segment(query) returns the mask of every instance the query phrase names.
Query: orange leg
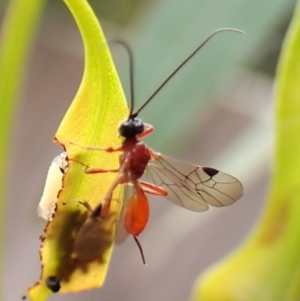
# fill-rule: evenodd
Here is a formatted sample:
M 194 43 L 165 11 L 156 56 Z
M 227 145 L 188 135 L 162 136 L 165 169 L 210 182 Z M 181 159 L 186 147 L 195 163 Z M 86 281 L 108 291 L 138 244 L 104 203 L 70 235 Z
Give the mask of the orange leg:
M 105 148 L 91 146 L 87 146 L 72 142 L 73 141 L 68 142 L 72 145 L 73 145 L 77 146 L 86 150 L 97 151 L 113 152 L 122 151 L 122 146 L 116 148 L 110 147 L 103 147 Z
M 70 161 L 73 161 L 78 163 L 84 166 L 84 172 L 87 174 L 95 174 L 113 172 L 118 173 L 118 174 L 101 201 L 94 209 L 85 201 L 84 202 L 80 202 L 87 210 L 91 212 L 91 217 L 97 218 L 98 217 L 104 218 L 108 215 L 112 198 L 113 192 L 118 185 L 124 183 L 124 178 L 125 180 L 123 169 L 124 171 L 124 167 L 116 169 L 107 169 L 93 168 L 89 168 L 88 166 L 81 162 L 76 160 L 70 159 Z
M 99 168 L 91 169 L 86 165 L 80 161 L 74 160 L 71 159 L 71 161 L 77 162 L 85 167 L 84 172 L 88 174 L 106 173 L 109 172 L 116 172 L 118 173 L 116 177 L 110 186 L 108 190 L 101 201 L 96 207 L 96 208 L 92 210 L 91 215 L 93 217 L 97 217 L 106 218 L 106 217 L 109 213 L 110 206 L 112 198 L 113 193 L 117 186 L 120 184 L 124 183 L 126 179 L 124 172 L 125 168 L 128 164 L 127 160 L 124 161 L 122 166 L 118 169 L 101 169 Z M 89 205 L 87 206 L 84 202 L 83 204 L 88 210 Z
M 164 196 L 168 195 L 168 192 L 164 189 L 161 187 L 157 186 L 154 184 L 142 181 L 139 181 L 140 184 L 144 192 L 149 193 L 151 194 L 160 196 Z
M 105 218 L 108 215 L 112 198 L 113 193 L 116 188 L 118 185 L 123 183 L 124 181 L 124 175 L 123 173 L 119 173 L 113 182 L 104 196 L 102 201 L 101 204 L 103 204 L 101 212 L 101 217 Z
M 94 211 L 93 210 L 93 209 L 88 202 L 84 200 L 85 201 L 78 201 L 79 204 L 83 206 L 90 212 Z
M 115 173 L 119 172 L 119 168 L 111 169 L 92 168 L 89 168 L 89 166 L 79 161 L 73 159 L 69 159 L 69 161 L 72 161 L 80 164 L 84 166 L 85 168 L 84 167 L 84 172 L 87 174 L 93 174 L 106 173 L 110 172 Z
M 92 174 L 107 173 L 109 172 L 116 173 L 120 170 L 118 169 L 109 169 L 93 168 L 89 168 L 87 165 L 84 170 L 85 173 L 88 174 Z
M 83 205 L 90 213 L 90 217 L 93 218 L 106 218 L 109 213 L 110 205 L 112 199 L 112 195 L 114 190 L 117 186 L 117 185 L 122 183 L 123 179 L 123 174 L 119 174 L 112 184 L 109 189 L 104 196 L 100 203 L 98 203 L 94 209 L 92 208 L 88 202 L 84 201 L 79 201 L 79 204 Z

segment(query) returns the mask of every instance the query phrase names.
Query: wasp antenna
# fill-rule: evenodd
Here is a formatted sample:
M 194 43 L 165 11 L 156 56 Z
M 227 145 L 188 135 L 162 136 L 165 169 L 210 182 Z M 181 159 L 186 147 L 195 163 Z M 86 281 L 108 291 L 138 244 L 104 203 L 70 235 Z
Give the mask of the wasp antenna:
M 135 100 L 134 93 L 134 79 L 133 75 L 134 65 L 133 56 L 133 52 L 130 46 L 125 42 L 121 40 L 113 40 L 108 43 L 114 43 L 122 45 L 126 51 L 128 55 L 129 59 L 129 64 L 130 82 L 130 94 L 131 102 L 129 115 L 128 119 L 135 118 L 131 116 L 133 116 L 134 100 Z
M 145 259 L 142 247 L 136 236 L 133 236 L 134 239 L 139 249 L 142 259 L 144 265 L 146 265 Z
M 244 34 L 245 32 L 242 31 L 237 29 L 231 28 L 222 28 L 215 31 L 208 36 L 192 53 L 175 69 L 163 82 L 155 91 L 145 102 L 138 110 L 134 113 L 131 112 L 132 116 L 137 116 L 142 109 L 153 99 L 156 95 L 166 84 L 188 61 L 208 42 L 211 38 L 220 32 L 226 31 L 230 31 Z

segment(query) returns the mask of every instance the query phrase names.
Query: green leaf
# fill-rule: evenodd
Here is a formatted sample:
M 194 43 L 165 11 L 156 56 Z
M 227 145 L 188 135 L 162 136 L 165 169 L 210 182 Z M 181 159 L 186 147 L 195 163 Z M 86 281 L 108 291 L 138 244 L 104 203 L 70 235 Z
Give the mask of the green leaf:
M 4 207 L 7 197 L 6 193 L 8 168 L 7 163 L 9 161 L 12 123 L 14 115 L 17 100 L 19 93 L 24 71 L 26 65 L 31 44 L 35 34 L 35 30 L 44 5 L 44 0 L 30 0 L 26 1 L 20 0 L 10 0 L 1 25 L 0 50 L 0 106 L 1 110 L 0 129 L 0 191 L 1 197 L 0 208 L 1 216 L 0 229 L 1 237 L 4 237 L 3 232 L 3 221 L 7 219 L 3 216 L 5 212 Z M 0 258 L 3 259 L 2 242 L 1 244 Z M 1 271 L 3 271 L 2 261 L 1 259 Z M 4 276 L 2 272 L 1 278 Z
M 299 82 L 300 70 L 300 1 L 295 11 L 294 17 L 284 43 L 277 72 L 275 96 L 276 100 L 276 136 L 275 157 L 271 189 L 266 209 L 256 229 L 241 248 L 235 252 L 231 256 L 202 275 L 197 282 L 192 300 L 220 300 L 224 301 L 243 300 L 268 300 L 272 301 L 291 300 L 300 300 L 300 231 L 300 187 L 299 183 L 300 173 L 300 90 Z
M 52 292 L 45 283 L 49 277 L 53 277 L 60 282 L 60 293 L 76 292 L 101 286 L 105 278 L 113 246 L 116 225 L 120 207 L 119 196 L 120 192 L 117 188 L 113 196 L 108 217 L 103 221 L 96 224 L 95 237 L 86 236 L 87 244 L 91 252 L 95 251 L 97 256 L 86 260 L 74 253 L 74 243 L 76 234 L 87 219 L 89 212 L 80 202 L 87 201 L 93 209 L 99 203 L 117 175 L 110 173 L 105 173 L 94 175 L 85 174 L 83 165 L 75 161 L 78 161 L 91 167 L 105 169 L 118 168 L 118 154 L 86 150 L 78 146 L 70 144 L 72 142 L 86 146 L 113 147 L 119 146 L 121 141 L 117 134 L 117 128 L 120 122 L 128 115 L 128 111 L 123 91 L 104 36 L 95 15 L 85 0 L 64 0 L 73 15 L 83 38 L 85 54 L 85 67 L 82 81 L 78 91 L 54 138 L 66 149 L 69 160 L 69 167 L 63 179 L 63 187 L 60 193 L 56 211 L 53 219 L 46 227 L 41 251 L 42 265 L 41 280 L 28 291 L 32 300 L 44 300 Z

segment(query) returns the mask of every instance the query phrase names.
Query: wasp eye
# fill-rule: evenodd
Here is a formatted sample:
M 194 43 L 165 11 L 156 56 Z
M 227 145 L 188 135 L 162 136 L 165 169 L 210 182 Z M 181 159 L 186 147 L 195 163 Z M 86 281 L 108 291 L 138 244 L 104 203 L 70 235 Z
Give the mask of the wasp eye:
M 126 121 L 122 122 L 118 129 L 119 133 L 122 137 L 129 138 L 135 137 L 137 135 L 143 132 L 144 130 L 144 125 L 141 119 L 137 118 L 133 118 L 135 119 L 124 120 Z

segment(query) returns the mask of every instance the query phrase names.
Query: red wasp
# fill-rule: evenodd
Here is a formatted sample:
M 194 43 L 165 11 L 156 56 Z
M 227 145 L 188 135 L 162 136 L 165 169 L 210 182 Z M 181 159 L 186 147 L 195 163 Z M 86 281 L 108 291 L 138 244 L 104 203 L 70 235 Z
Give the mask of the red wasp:
M 89 168 L 85 164 L 84 172 L 88 174 L 111 173 L 116 173 L 116 177 L 101 201 L 94 209 L 84 202 L 85 207 L 91 211 L 90 215 L 77 234 L 74 247 L 76 253 L 80 256 L 79 246 L 87 244 L 86 233 L 96 231 L 97 227 L 91 226 L 107 217 L 110 207 L 114 190 L 119 185 L 125 185 L 131 193 L 124 192 L 124 199 L 121 203 L 122 208 L 119 218 L 118 227 L 124 228 L 125 232 L 133 236 L 139 247 L 144 261 L 143 253 L 137 237 L 145 228 L 149 217 L 149 206 L 146 193 L 155 195 L 164 196 L 177 205 L 193 211 L 205 211 L 211 206 L 219 207 L 230 205 L 239 199 L 243 193 L 243 186 L 236 178 L 213 168 L 195 165 L 175 160 L 152 150 L 140 140 L 152 132 L 154 127 L 144 123 L 137 117 L 140 112 L 178 71 L 216 34 L 222 31 L 229 31 L 242 32 L 236 29 L 224 28 L 214 32 L 191 54 L 175 69 L 149 98 L 137 111 L 133 112 L 134 100 L 133 57 L 130 48 L 124 43 L 120 42 L 127 50 L 129 55 L 131 104 L 130 111 L 127 119 L 120 124 L 118 132 L 123 139 L 122 143 L 118 148 L 107 147 L 103 148 L 73 144 L 87 150 L 111 152 L 120 152 L 120 166 L 116 169 Z M 140 180 L 146 170 L 147 171 L 150 183 Z

